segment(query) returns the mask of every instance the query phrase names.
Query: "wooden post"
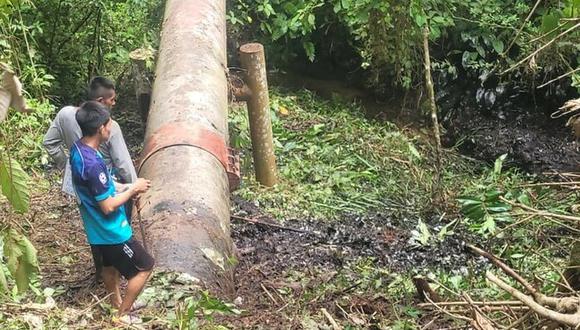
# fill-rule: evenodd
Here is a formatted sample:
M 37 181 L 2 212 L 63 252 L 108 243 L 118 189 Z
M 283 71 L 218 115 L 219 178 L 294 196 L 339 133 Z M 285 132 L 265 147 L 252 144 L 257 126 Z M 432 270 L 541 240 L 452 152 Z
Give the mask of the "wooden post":
M 144 124 L 146 122 L 150 105 L 152 85 L 147 76 L 148 71 L 146 65 L 147 59 L 153 58 L 153 53 L 150 49 L 140 48 L 133 51 L 129 54 L 132 64 L 132 74 L 135 84 L 135 92 L 141 119 Z
M 262 45 L 257 43 L 251 43 L 240 46 L 240 59 L 242 66 L 245 70 L 245 80 L 251 92 L 251 97 L 247 101 L 250 125 L 253 155 L 255 171 L 257 180 L 263 185 L 270 187 L 277 183 L 276 162 L 274 152 L 269 103 L 268 86 L 267 82 L 264 49 Z

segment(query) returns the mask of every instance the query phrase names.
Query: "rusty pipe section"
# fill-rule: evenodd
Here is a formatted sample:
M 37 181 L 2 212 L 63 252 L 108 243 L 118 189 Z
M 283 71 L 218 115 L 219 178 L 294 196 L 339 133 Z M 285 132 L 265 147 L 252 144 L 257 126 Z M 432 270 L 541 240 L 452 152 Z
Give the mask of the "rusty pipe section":
M 158 268 L 190 274 L 211 289 L 229 292 L 233 289 L 232 276 L 233 245 L 230 237 L 229 214 L 229 186 L 224 160 L 227 155 L 227 105 L 225 0 L 167 0 L 154 84 L 139 175 L 152 181 L 152 189 L 142 196 L 140 203 L 140 216 L 146 245 L 155 257 Z

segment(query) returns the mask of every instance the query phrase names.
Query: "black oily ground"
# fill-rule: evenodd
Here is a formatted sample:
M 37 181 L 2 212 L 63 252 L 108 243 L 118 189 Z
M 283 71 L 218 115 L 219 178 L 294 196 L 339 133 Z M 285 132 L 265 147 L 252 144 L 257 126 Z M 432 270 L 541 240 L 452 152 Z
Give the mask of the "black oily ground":
M 424 247 L 410 242 L 411 232 L 417 224 L 417 219 L 394 218 L 388 214 L 380 212 L 373 212 L 363 216 L 348 215 L 339 220 L 330 221 L 304 220 L 287 220 L 283 226 L 303 231 L 299 232 L 232 219 L 232 237 L 238 251 L 238 258 L 242 264 L 261 265 L 275 272 L 281 272 L 289 270 L 304 270 L 313 267 L 319 267 L 326 270 L 337 270 L 348 264 L 359 261 L 363 258 L 372 258 L 376 266 L 389 268 L 396 271 L 421 270 L 436 268 L 457 272 L 466 272 L 468 264 L 476 270 L 481 269 L 486 262 L 466 251 L 465 243 L 480 244 L 482 238 L 457 230 L 454 234 L 446 236 L 443 241 Z M 260 217 L 261 212 L 254 204 L 235 197 L 234 202 L 236 209 L 235 213 L 241 217 L 259 219 L 263 222 L 277 223 L 266 217 Z M 438 225 L 429 226 L 432 233 L 436 233 Z M 436 222 L 436 219 L 427 223 Z
M 578 147 L 570 128 L 565 126 L 566 118 L 552 119 L 544 113 L 527 111 L 516 109 L 486 113 L 475 108 L 465 107 L 459 111 L 455 111 L 453 116 L 445 122 L 447 145 L 451 146 L 461 141 L 460 150 L 464 153 L 479 159 L 492 162 L 502 154 L 508 154 L 507 164 L 518 167 L 530 173 L 541 173 L 554 170 L 561 172 L 576 171 L 580 160 L 580 155 Z

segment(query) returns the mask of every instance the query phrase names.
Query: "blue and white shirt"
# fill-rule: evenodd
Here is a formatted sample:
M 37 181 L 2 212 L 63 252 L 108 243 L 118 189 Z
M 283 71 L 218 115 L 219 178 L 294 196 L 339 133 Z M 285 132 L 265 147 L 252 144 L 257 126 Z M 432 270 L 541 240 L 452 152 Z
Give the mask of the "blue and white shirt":
M 96 150 L 86 145 L 79 140 L 72 145 L 70 153 L 70 161 L 73 185 L 76 193 L 80 201 L 79 209 L 82 217 L 89 244 L 94 245 L 101 245 L 120 244 L 125 242 L 130 239 L 132 235 L 132 231 L 126 217 L 124 206 L 121 206 L 114 211 L 107 215 L 103 213 L 98 203 L 110 197 L 115 197 L 115 187 L 101 154 Z

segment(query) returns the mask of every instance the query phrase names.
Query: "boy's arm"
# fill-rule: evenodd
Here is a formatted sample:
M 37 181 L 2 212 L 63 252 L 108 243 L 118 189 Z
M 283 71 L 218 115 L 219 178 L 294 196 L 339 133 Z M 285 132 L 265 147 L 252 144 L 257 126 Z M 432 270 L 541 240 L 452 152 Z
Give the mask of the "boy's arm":
M 65 166 L 67 161 L 67 156 L 62 145 L 63 141 L 61 135 L 58 119 L 58 115 L 52 122 L 49 128 L 44 137 L 43 141 L 43 145 L 51 157 L 55 162 L 58 168 L 62 170 Z
M 106 144 L 111 162 L 112 168 L 116 169 L 121 180 L 125 183 L 134 183 L 137 179 L 136 171 L 121 130 L 117 122 L 113 122 L 113 126 L 111 132 L 111 136 L 109 140 Z
M 130 199 L 134 196 L 140 193 L 144 192 L 149 188 L 150 184 L 149 180 L 140 178 L 125 191 L 114 196 L 110 196 L 105 199 L 98 202 L 101 210 L 107 215 L 113 212 L 126 203 Z
M 150 186 L 150 181 L 140 178 L 124 192 L 115 195 L 115 189 L 114 182 L 107 173 L 108 173 L 105 163 L 101 162 L 92 166 L 91 168 L 87 169 L 87 179 L 90 192 L 98 203 L 101 210 L 105 215 L 112 213 L 125 203 L 132 197 L 147 190 Z

